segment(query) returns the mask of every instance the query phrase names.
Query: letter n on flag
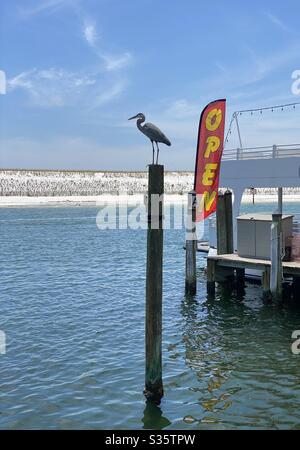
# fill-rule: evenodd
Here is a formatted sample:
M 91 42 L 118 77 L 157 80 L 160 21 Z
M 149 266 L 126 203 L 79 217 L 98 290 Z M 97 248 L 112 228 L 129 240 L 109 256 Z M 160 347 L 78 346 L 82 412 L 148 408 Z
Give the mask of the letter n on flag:
M 194 189 L 197 195 L 197 208 L 196 221 L 203 220 L 216 211 L 219 182 L 220 167 L 224 143 L 225 114 L 226 106 L 226 100 L 222 99 L 211 102 L 207 105 L 202 112 L 199 125 L 194 185 Z

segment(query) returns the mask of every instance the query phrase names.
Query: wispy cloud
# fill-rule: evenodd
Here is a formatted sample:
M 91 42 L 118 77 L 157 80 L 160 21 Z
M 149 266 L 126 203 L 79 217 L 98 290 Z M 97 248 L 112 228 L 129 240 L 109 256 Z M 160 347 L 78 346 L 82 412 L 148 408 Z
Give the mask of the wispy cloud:
M 85 20 L 83 28 L 83 33 L 84 37 L 87 42 L 91 47 L 95 48 L 97 40 L 98 40 L 98 36 L 96 31 L 95 24 L 89 20 Z
M 123 80 L 119 80 L 121 81 L 116 81 L 113 85 L 103 92 L 98 95 L 95 99 L 92 106 L 93 108 L 104 105 L 105 104 L 117 98 L 122 94 L 125 89 L 127 83 Z
M 7 84 L 8 92 L 11 92 L 20 89 L 24 91 L 28 94 L 32 104 L 37 106 L 52 107 L 61 107 L 75 102 L 80 96 L 86 92 L 87 88 L 96 84 L 96 79 L 87 74 L 73 72 L 69 72 L 63 69 L 50 68 L 42 70 L 33 69 L 32 71 L 23 72 L 8 80 Z
M 287 32 L 291 32 L 292 31 L 290 27 L 289 27 L 280 19 L 275 15 L 273 13 L 267 12 L 266 11 L 265 15 L 269 20 L 272 24 L 279 28 L 283 31 Z
M 180 99 L 173 102 L 172 102 L 170 106 L 165 110 L 164 114 L 174 119 L 182 119 L 192 117 L 198 114 L 199 112 L 199 106 L 194 103 L 189 102 L 185 99 Z
M 8 81 L 8 90 L 12 92 L 18 89 L 26 92 L 29 97 L 31 105 L 43 107 L 62 107 L 68 105 L 75 105 L 78 100 L 89 109 L 94 109 L 117 99 L 124 91 L 127 84 L 126 77 L 120 73 L 133 62 L 133 53 L 126 51 L 113 53 L 107 50 L 107 45 L 99 33 L 94 19 L 87 14 L 83 2 L 79 0 L 42 0 L 37 3 L 36 1 L 26 8 L 19 9 L 21 14 L 24 18 L 33 18 L 41 14 L 50 14 L 58 12 L 63 8 L 69 7 L 81 29 L 81 36 L 95 55 L 97 59 L 96 70 L 80 70 L 73 72 L 66 70 L 53 68 L 42 70 L 35 69 L 23 72 Z M 111 74 L 108 82 L 106 78 L 106 72 Z
M 32 6 L 24 7 L 23 6 L 18 8 L 20 16 L 24 18 L 24 19 L 33 17 L 40 14 L 45 13 L 51 14 L 56 12 L 65 7 L 74 6 L 78 3 L 79 0 L 40 0 L 39 3 L 35 2 Z
M 45 107 L 54 107 L 75 106 L 80 102 L 82 108 L 88 111 L 102 106 L 118 98 L 124 91 L 127 84 L 125 79 L 109 80 L 104 80 L 101 73 L 77 72 L 72 72 L 56 68 L 49 68 L 41 70 L 35 69 L 21 73 L 7 81 L 7 87 L 8 93 L 18 90 L 24 91 L 27 95 L 32 106 Z
M 100 40 L 95 23 L 89 19 L 85 19 L 83 26 L 83 34 L 84 38 L 87 43 L 93 50 L 104 65 L 104 68 L 108 71 L 117 71 L 123 69 L 128 66 L 132 63 L 133 59 L 131 52 L 126 51 L 120 54 L 115 55 L 108 52 L 103 49 L 104 45 Z
M 103 58 L 105 62 L 105 66 L 108 71 L 113 71 L 122 69 L 128 66 L 132 63 L 133 59 L 132 54 L 129 52 L 124 52 L 123 54 L 119 55 L 114 55 L 116 56 L 106 54 L 102 54 L 102 58 Z

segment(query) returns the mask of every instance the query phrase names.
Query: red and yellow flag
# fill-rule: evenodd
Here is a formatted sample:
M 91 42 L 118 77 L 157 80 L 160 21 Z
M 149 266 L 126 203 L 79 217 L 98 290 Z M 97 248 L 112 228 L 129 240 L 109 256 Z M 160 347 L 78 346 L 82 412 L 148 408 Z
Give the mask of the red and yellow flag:
M 204 219 L 216 211 L 218 193 L 220 166 L 224 143 L 225 114 L 226 106 L 226 100 L 222 99 L 211 102 L 207 105 L 202 112 L 199 125 L 194 187 L 198 199 L 200 195 L 200 201 L 197 205 L 197 221 Z

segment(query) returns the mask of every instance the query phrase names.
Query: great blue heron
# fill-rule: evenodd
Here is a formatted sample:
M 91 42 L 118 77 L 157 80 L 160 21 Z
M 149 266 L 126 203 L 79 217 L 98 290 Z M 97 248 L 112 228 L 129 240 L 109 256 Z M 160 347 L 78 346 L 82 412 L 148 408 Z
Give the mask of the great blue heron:
M 171 142 L 169 140 L 160 129 L 153 124 L 149 122 L 144 124 L 142 127 L 141 123 L 145 122 L 145 115 L 142 113 L 138 113 L 138 114 L 128 119 L 128 120 L 137 119 L 136 123 L 139 130 L 149 138 L 152 144 L 153 156 L 153 163 L 154 165 L 155 151 L 154 146 L 154 142 L 156 143 L 157 151 L 156 160 L 156 164 L 158 164 L 158 160 L 159 152 L 158 142 L 163 143 L 169 146 L 171 146 Z

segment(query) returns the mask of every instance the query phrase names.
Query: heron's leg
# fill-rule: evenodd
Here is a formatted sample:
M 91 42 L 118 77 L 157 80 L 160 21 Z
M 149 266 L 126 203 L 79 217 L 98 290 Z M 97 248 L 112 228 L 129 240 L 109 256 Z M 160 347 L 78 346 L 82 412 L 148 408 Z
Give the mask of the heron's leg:
M 156 163 L 157 165 L 158 163 L 159 149 L 158 144 L 156 141 L 157 152 Z
M 153 157 L 152 164 L 154 164 L 155 153 L 154 144 L 152 140 L 151 139 L 153 153 Z

